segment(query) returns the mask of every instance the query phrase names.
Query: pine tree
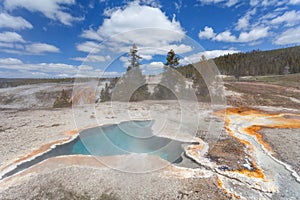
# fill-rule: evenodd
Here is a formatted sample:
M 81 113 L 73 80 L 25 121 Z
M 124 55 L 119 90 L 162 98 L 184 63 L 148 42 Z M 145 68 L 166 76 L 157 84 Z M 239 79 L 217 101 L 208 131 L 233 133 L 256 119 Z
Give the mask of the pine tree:
M 172 49 L 168 52 L 167 56 L 166 61 L 160 82 L 154 89 L 154 93 L 153 95 L 154 99 L 164 100 L 171 99 L 176 99 L 182 97 L 182 95 L 186 88 L 185 82 L 182 76 L 175 69 L 179 64 L 179 58 L 175 53 L 173 49 Z
M 179 65 L 179 60 L 180 60 L 179 58 L 175 53 L 173 49 L 172 49 L 168 52 L 167 56 L 167 60 L 166 58 L 167 62 L 164 64 L 167 66 L 174 69 L 176 67 Z
M 292 47 L 284 49 L 280 49 L 267 51 L 254 50 L 250 52 L 244 53 L 239 53 L 228 55 L 221 56 L 213 59 L 215 63 L 218 67 L 222 74 L 227 75 L 233 75 L 237 77 L 242 76 L 250 75 L 254 76 L 261 75 L 276 75 L 283 74 L 284 68 L 287 64 L 290 68 L 290 73 L 299 73 L 300 71 L 299 66 L 300 64 L 298 59 L 300 51 L 300 46 L 295 46 L 297 47 Z
M 137 46 L 134 43 L 131 49 L 130 48 L 129 57 L 129 61 L 130 65 L 128 67 L 126 72 L 122 78 L 119 81 L 116 86 L 116 89 L 114 90 L 113 99 L 119 101 L 139 101 L 148 99 L 149 95 L 150 95 L 148 91 L 148 86 L 146 82 L 145 76 L 143 76 L 142 71 L 140 67 L 140 60 L 143 58 L 137 54 L 138 52 Z
M 127 71 L 131 71 L 129 70 L 136 68 L 140 66 L 140 60 L 143 58 L 137 54 L 138 50 L 136 44 L 133 44 L 132 48 L 130 49 L 129 56 L 129 61 L 130 65 L 128 66 Z
M 72 106 L 72 101 L 70 95 L 68 95 L 68 93 L 63 89 L 60 96 L 57 97 L 53 105 L 54 108 L 57 108 L 68 107 Z
M 103 102 L 111 100 L 111 96 L 110 85 L 109 87 L 108 83 L 106 83 L 104 89 L 103 87 L 100 93 L 100 102 Z

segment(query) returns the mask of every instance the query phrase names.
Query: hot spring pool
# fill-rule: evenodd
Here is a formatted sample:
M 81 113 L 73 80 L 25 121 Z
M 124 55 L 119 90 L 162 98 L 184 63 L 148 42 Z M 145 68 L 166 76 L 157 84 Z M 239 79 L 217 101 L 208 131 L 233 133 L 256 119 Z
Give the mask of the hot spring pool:
M 29 161 L 20 164 L 14 169 L 3 175 L 0 179 L 13 175 L 30 167 L 42 161 L 52 157 L 64 155 L 73 155 L 80 154 L 84 155 L 105 156 L 121 155 L 134 153 L 141 154 L 156 155 L 172 163 L 180 163 L 182 159 L 182 155 L 184 151 L 184 145 L 188 144 L 178 141 L 153 135 L 151 129 L 152 121 L 130 121 L 126 122 L 123 122 L 119 124 L 107 125 L 86 129 L 80 132 L 79 137 L 65 144 L 59 145 L 47 152 Z

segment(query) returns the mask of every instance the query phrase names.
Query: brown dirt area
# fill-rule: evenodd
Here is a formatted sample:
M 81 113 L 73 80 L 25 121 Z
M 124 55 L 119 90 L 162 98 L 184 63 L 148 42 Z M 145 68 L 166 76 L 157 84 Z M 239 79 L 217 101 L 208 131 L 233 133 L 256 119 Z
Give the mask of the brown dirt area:
M 245 162 L 245 157 L 247 156 L 244 150 L 245 149 L 244 145 L 240 143 L 240 142 L 233 138 L 227 138 L 229 139 L 219 140 L 214 142 L 208 145 L 210 146 L 209 151 L 207 156 L 212 160 L 216 162 L 219 165 L 225 166 L 230 170 L 238 170 L 243 169 L 242 163 L 243 165 Z
M 225 86 L 227 90 L 233 91 L 241 94 L 240 96 L 232 95 L 227 97 L 227 104 L 237 107 L 250 106 L 273 106 L 277 107 L 277 106 L 289 108 L 293 108 L 300 109 L 300 90 L 293 88 L 264 83 L 246 82 L 225 82 Z

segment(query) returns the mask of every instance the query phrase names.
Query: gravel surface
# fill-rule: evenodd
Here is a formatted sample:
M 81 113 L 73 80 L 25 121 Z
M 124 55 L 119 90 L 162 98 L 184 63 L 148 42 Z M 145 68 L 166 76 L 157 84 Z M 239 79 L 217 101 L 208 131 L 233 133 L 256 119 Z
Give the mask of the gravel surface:
M 45 144 L 70 137 L 63 132 L 76 129 L 76 125 L 81 128 L 98 125 L 116 123 L 133 119 L 157 119 L 158 126 L 160 122 L 166 123 L 163 136 L 189 141 L 193 135 L 185 133 L 195 129 L 194 116 L 199 116 L 199 124 L 198 128 L 199 134 L 206 134 L 211 120 L 216 120 L 217 124 L 222 125 L 220 121 L 210 116 L 210 105 L 199 104 L 201 109 L 196 109 L 192 106 L 186 105 L 185 110 L 189 110 L 192 115 L 186 114 L 178 135 L 173 133 L 179 123 L 181 110 L 176 103 L 168 102 L 164 104 L 158 104 L 152 101 L 138 103 L 117 103 L 112 110 L 109 103 L 100 104 L 94 108 L 82 108 L 75 111 L 69 108 L 61 109 L 27 110 L 20 111 L 14 110 L 4 110 L 0 112 L 1 121 L 0 128 L 0 159 L 1 167 L 24 155 L 28 154 Z M 110 194 L 117 199 L 227 199 L 223 191 L 218 188 L 215 175 L 209 178 L 168 178 L 159 176 L 155 173 L 141 174 L 143 175 L 121 173 L 113 170 L 78 166 L 72 166 L 30 176 L 23 179 L 19 182 L 0 193 L 0 199 L 103 199 L 103 194 Z M 279 159 L 285 161 L 293 166 L 299 174 L 300 159 L 299 138 L 299 129 L 262 129 L 264 140 L 271 144 Z M 226 158 L 234 148 L 236 152 L 240 151 L 238 144 L 235 148 L 227 146 L 234 140 L 222 140 L 227 142 L 216 145 L 215 152 L 211 151 L 212 156 L 216 156 L 215 160 L 220 161 L 219 165 L 226 165 L 232 168 L 239 168 L 239 165 L 231 165 L 236 161 L 241 163 L 243 156 L 239 157 L 231 156 L 230 163 Z M 166 122 L 162 120 L 166 116 L 170 116 L 170 120 Z M 129 111 L 129 116 L 124 111 Z
M 0 199 L 46 199 L 50 197 L 53 199 L 64 199 L 66 195 L 78 197 L 88 197 L 92 199 L 101 199 L 101 195 L 106 194 L 112 194 L 117 199 L 127 200 L 154 199 L 187 199 L 191 200 L 195 199 L 229 199 L 222 191 L 216 187 L 216 177 L 197 179 L 161 178 L 157 173 L 137 174 L 129 174 L 107 169 L 100 169 L 80 167 L 69 167 L 67 168 L 61 169 L 45 174 L 39 174 L 27 179 L 8 189 L 4 192 L 0 194 Z
M 27 109 L 48 108 L 52 108 L 53 104 L 55 100 L 61 93 L 63 89 L 69 93 L 73 92 L 72 91 L 73 84 L 69 83 L 64 84 L 50 83 L 40 83 L 42 84 L 24 85 L 14 87 L 4 88 L 0 88 L 0 109 Z
M 163 178 L 154 173 L 143 174 L 141 175 L 121 173 L 113 170 L 107 170 L 74 166 L 60 169 L 46 173 L 40 173 L 26 177 L 16 184 L 1 193 L 0 194 L 0 199 L 90 199 L 101 199 L 103 194 L 112 194 L 120 199 L 212 199 L 227 199 L 224 193 L 217 186 L 216 177 L 191 179 L 171 178 Z M 176 103 L 169 102 L 162 104 L 157 104 L 151 102 L 134 103 L 130 105 L 126 103 L 115 104 L 112 112 L 110 103 L 99 104 L 96 109 L 82 108 L 75 111 L 76 120 L 74 122 L 74 110 L 69 108 L 61 109 L 18 110 L 4 110 L 0 112 L 0 116 L 2 120 L 0 126 L 0 154 L 1 167 L 12 162 L 18 158 L 28 154 L 45 144 L 70 137 L 63 132 L 76 129 L 76 125 L 80 127 L 93 126 L 99 124 L 109 124 L 132 119 L 145 119 L 158 118 L 163 108 L 165 112 L 161 116 L 174 116 L 167 124 L 165 130 L 167 136 L 187 140 L 193 137 L 185 134 L 186 131 L 196 127 L 188 125 L 196 119 L 192 119 L 197 113 L 196 107 L 188 106 L 184 108 L 191 111 L 195 114 L 187 117 L 181 128 L 182 134 L 173 134 L 173 127 L 177 128 L 180 111 L 180 106 Z M 203 113 L 200 117 L 200 130 L 206 131 L 210 122 L 209 113 L 209 105 L 200 105 Z M 129 119 L 124 110 L 129 110 L 130 114 Z
M 17 158 L 25 155 L 30 153 L 34 150 L 37 149 L 43 145 L 52 142 L 70 137 L 62 133 L 65 131 L 76 129 L 73 119 L 71 109 L 60 109 L 58 110 L 39 110 L 17 111 L 11 110 L 1 111 L 0 114 L 1 121 L 0 128 L 0 166 Z
M 291 165 L 293 168 L 298 174 L 299 176 L 300 172 L 300 129 L 279 129 L 273 128 L 275 129 L 264 129 L 259 132 L 263 135 L 265 141 L 271 145 L 272 149 L 275 153 L 275 157 Z

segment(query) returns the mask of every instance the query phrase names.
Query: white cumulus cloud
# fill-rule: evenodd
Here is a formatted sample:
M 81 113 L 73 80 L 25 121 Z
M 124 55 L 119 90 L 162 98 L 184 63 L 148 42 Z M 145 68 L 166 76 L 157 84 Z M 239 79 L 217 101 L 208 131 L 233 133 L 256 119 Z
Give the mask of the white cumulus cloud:
M 54 20 L 60 21 L 63 24 L 68 25 L 72 25 L 72 21 L 82 20 L 82 18 L 78 18 L 71 16 L 67 11 L 66 13 L 67 7 L 65 6 L 75 4 L 75 0 L 43 0 L 39 1 L 33 0 L 4 0 L 4 5 L 6 9 L 11 10 L 18 8 L 24 8 L 32 12 L 40 12 L 48 18 Z
M 107 61 L 111 59 L 110 56 L 107 56 L 95 55 L 92 54 L 86 57 L 78 57 L 72 58 L 73 60 L 87 62 L 100 62 Z
M 111 55 L 111 57 L 118 57 L 118 54 L 122 54 L 128 52 L 134 42 L 138 46 L 139 52 L 142 56 L 144 60 L 151 60 L 154 55 L 166 55 L 169 50 L 172 49 L 178 54 L 184 53 L 194 50 L 191 46 L 179 43 L 186 37 L 184 30 L 176 19 L 175 14 L 171 20 L 166 15 L 160 8 L 159 5 L 154 6 L 156 1 L 145 1 L 134 1 L 129 3 L 123 7 L 116 7 L 112 9 L 106 9 L 105 18 L 102 24 L 97 29 L 89 28 L 81 33 L 80 37 L 88 39 L 87 41 L 77 44 L 76 48 L 79 51 L 92 54 L 97 57 Z
M 10 43 L 13 42 L 19 42 L 23 43 L 25 42 L 21 35 L 17 34 L 19 33 L 13 32 L 4 32 L 0 33 L 0 42 Z
M 250 25 L 250 20 L 252 16 L 252 15 L 256 14 L 256 9 L 255 9 L 248 11 L 244 16 L 239 19 L 236 26 L 236 30 L 242 30 L 247 29 Z
M 16 65 L 24 63 L 20 60 L 15 58 L 14 58 L 0 58 L 0 65 Z
M 264 27 L 260 28 L 255 28 L 249 32 L 244 32 L 240 33 L 240 35 L 237 41 L 240 42 L 251 42 L 267 37 L 269 33 L 268 32 L 269 28 L 267 27 Z
M 164 65 L 164 63 L 155 61 L 153 62 L 152 62 L 148 64 L 143 65 L 143 68 L 148 71 L 154 71 L 158 70 L 163 69 Z
M 240 43 L 253 42 L 266 37 L 269 35 L 268 29 L 269 31 L 269 27 L 261 27 L 253 28 L 251 31 L 247 32 L 244 31 L 240 33 L 238 37 L 232 34 L 231 31 L 227 30 L 223 32 L 216 34 L 213 29 L 209 27 L 208 29 L 207 26 L 204 30 L 199 32 L 199 38 L 202 39 L 210 39 L 215 41 L 226 42 L 233 42 Z
M 225 55 L 232 54 L 240 52 L 241 51 L 235 50 L 230 49 L 228 50 L 214 50 L 206 51 L 195 54 L 192 55 L 184 58 L 185 63 L 187 64 L 199 62 L 203 55 L 204 56 L 208 59 L 212 59 L 217 57 Z
M 300 4 L 300 0 L 290 0 L 289 3 L 294 5 L 299 4 Z
M 102 69 L 96 69 L 91 66 L 84 65 L 78 66 L 62 63 L 24 63 L 20 60 L 15 58 L 0 58 L 0 68 L 5 70 L 0 70 L 0 74 L 4 77 L 20 77 L 24 78 L 41 77 L 95 77 L 105 76 L 103 77 L 113 76 L 117 76 L 121 74 L 119 72 L 111 71 L 104 72 Z M 4 71 L 8 69 L 10 71 Z
M 110 37 L 112 35 L 141 28 L 159 28 L 168 29 L 172 31 L 182 31 L 179 23 L 175 20 L 169 21 L 167 17 L 160 9 L 148 6 L 143 6 L 138 4 L 134 2 L 134 3 L 129 4 L 129 6 L 124 9 L 119 9 L 114 12 L 109 16 L 110 18 L 105 19 L 102 26 L 100 27 L 98 32 L 102 35 L 106 37 Z
M 32 29 L 33 27 L 31 23 L 30 23 L 26 20 L 21 17 L 18 17 L 12 16 L 6 13 L 0 13 L 0 28 L 9 28 L 17 30 L 22 29 Z
M 185 33 L 179 22 L 173 16 L 173 20 L 169 20 L 167 16 L 158 8 L 145 5 L 141 5 L 136 1 L 129 3 L 125 8 L 115 8 L 108 13 L 107 14 L 107 18 L 105 18 L 103 24 L 96 30 L 86 30 L 80 35 L 83 37 L 92 40 L 98 40 L 105 39 L 113 37 L 112 39 L 119 43 L 125 43 L 129 44 L 136 43 L 140 46 L 153 45 L 159 46 L 163 44 L 168 44 L 174 41 L 180 41 L 185 35 Z M 170 31 L 161 32 L 157 31 L 151 32 L 150 28 L 169 30 Z M 133 31 L 138 29 L 140 31 Z M 144 31 L 140 29 L 145 29 Z M 122 34 L 118 36 L 121 32 Z
M 12 48 L 15 46 L 13 45 L 15 44 L 11 43 L 0 42 L 0 47 L 5 48 Z
M 278 24 L 285 23 L 286 26 L 292 26 L 298 24 L 300 21 L 300 11 L 291 10 L 293 11 L 288 11 L 286 12 L 282 15 L 275 18 L 270 22 L 273 24 Z
M 223 4 L 228 7 L 231 7 L 235 5 L 241 1 L 239 0 L 199 0 L 202 4 L 206 5 L 213 4 Z
M 213 28 L 206 26 L 205 26 L 204 30 L 199 32 L 198 36 L 199 36 L 200 39 L 210 39 L 214 38 L 216 34 L 214 32 Z
M 90 30 L 84 30 L 82 34 L 80 36 L 83 38 L 94 40 L 98 41 L 102 41 L 103 39 L 100 35 L 100 34 L 93 30 L 89 29 Z
M 77 50 L 80 51 L 88 53 L 98 53 L 100 51 L 101 45 L 99 43 L 91 41 L 86 41 L 88 42 L 81 43 L 76 46 Z
M 55 46 L 44 43 L 34 43 L 32 44 L 26 45 L 26 48 L 25 48 L 27 52 L 35 54 L 41 54 L 46 52 L 50 52 L 57 53 L 61 51 L 56 47 Z
M 300 44 L 300 26 L 299 26 L 295 28 L 291 28 L 285 31 L 276 38 L 275 43 L 275 44 L 280 45 L 298 44 Z
M 239 40 L 235 37 L 237 36 L 232 35 L 232 33 L 228 30 L 225 31 L 220 33 L 216 35 L 216 37 L 212 39 L 214 40 L 226 42 L 236 42 Z
M 56 53 L 60 52 L 59 48 L 56 47 L 56 46 L 44 43 L 38 43 L 25 41 L 21 35 L 15 32 L 4 32 L 0 33 L 0 51 L 12 54 L 29 55 L 38 54 L 42 54 L 48 52 Z

